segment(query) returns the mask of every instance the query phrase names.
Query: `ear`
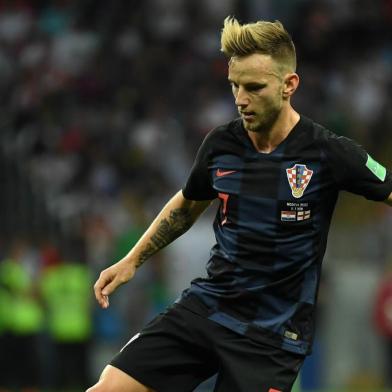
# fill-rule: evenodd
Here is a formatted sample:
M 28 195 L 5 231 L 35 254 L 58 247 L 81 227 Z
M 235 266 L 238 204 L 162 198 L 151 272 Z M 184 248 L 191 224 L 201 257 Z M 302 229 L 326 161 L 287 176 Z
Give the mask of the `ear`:
M 297 88 L 299 84 L 299 78 L 298 74 L 294 73 L 290 73 L 285 75 L 283 83 L 283 87 L 282 94 L 284 99 L 288 99 L 291 95 L 293 95 Z

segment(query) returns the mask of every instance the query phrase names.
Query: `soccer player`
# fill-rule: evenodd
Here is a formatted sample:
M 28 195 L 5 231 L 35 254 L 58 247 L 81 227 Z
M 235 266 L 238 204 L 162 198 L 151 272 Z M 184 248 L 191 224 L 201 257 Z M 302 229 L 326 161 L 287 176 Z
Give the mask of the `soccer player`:
M 176 302 L 132 338 L 104 370 L 99 381 L 89 392 L 143 392 L 147 391 L 170 392 L 192 391 L 204 380 L 217 373 L 216 392 L 289 392 L 305 357 L 311 350 L 314 327 L 314 314 L 322 260 L 326 247 L 328 231 L 338 192 L 345 190 L 392 205 L 392 174 L 350 139 L 338 136 L 294 110 L 289 100 L 299 86 L 295 48 L 291 38 L 280 22 L 260 22 L 241 25 L 234 18 L 226 18 L 221 38 L 222 50 L 229 59 L 228 76 L 240 117 L 211 131 L 200 147 L 186 185 L 165 206 L 139 241 L 124 258 L 102 272 L 94 287 L 96 299 L 103 308 L 109 307 L 108 296 L 120 285 L 130 280 L 138 269 L 147 259 L 188 230 L 204 210 L 218 197 L 221 201 L 214 223 L 216 241 L 207 264 L 208 277 L 195 279 Z

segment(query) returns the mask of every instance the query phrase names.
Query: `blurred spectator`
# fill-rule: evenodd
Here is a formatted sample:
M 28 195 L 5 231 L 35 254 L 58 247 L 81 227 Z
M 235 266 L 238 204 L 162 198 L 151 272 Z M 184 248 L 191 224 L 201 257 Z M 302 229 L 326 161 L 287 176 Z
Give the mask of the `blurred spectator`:
M 10 252 L 7 259 L 0 261 L 0 345 L 1 349 L 0 388 L 11 389 L 17 388 L 22 391 L 37 391 L 41 383 L 40 377 L 42 365 L 38 349 L 39 339 L 44 327 L 43 321 L 43 308 L 37 296 L 37 292 L 31 271 L 26 263 L 26 248 L 24 243 L 16 242 Z
M 379 333 L 384 339 L 386 359 L 386 367 L 384 371 L 385 379 L 385 387 L 392 388 L 392 264 L 389 262 L 388 268 L 380 283 L 376 297 L 374 318 L 376 327 Z
M 88 384 L 88 352 L 90 340 L 92 333 L 92 315 L 90 291 L 92 282 L 88 268 L 85 264 L 73 262 L 60 262 L 46 268 L 43 272 L 41 280 L 42 294 L 45 301 L 48 331 L 54 350 L 54 355 L 51 371 L 54 376 L 54 386 L 56 391 L 83 390 Z

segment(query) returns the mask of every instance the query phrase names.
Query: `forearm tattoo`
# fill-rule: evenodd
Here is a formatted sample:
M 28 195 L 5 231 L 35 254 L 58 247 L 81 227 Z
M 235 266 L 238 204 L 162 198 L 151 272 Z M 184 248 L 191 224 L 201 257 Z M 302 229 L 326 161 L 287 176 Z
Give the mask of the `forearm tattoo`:
M 183 208 L 172 209 L 168 218 L 162 219 L 159 223 L 156 233 L 152 235 L 144 250 L 140 254 L 136 267 L 140 267 L 146 260 L 158 251 L 173 241 L 188 230 L 192 225 L 193 221 L 189 209 Z

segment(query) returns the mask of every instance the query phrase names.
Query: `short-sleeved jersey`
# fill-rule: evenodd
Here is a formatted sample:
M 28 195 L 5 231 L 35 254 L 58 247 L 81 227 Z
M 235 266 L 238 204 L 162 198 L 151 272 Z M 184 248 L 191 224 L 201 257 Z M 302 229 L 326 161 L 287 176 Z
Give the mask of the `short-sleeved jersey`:
M 314 315 L 322 261 L 325 251 L 331 218 L 339 190 L 345 190 L 362 195 L 369 199 L 381 201 L 386 199 L 392 191 L 392 174 L 375 161 L 358 145 L 348 138 L 340 137 L 302 115 L 299 121 L 286 138 L 274 151 L 268 154 L 257 152 L 240 119 L 235 120 L 210 132 L 202 143 L 183 192 L 184 197 L 191 200 L 209 200 L 218 197 L 221 201 L 214 223 L 216 241 L 207 264 L 207 277 L 193 280 L 189 288 L 183 292 L 178 301 L 189 309 L 241 334 L 262 342 L 294 352 L 304 354 L 310 354 L 314 331 Z

